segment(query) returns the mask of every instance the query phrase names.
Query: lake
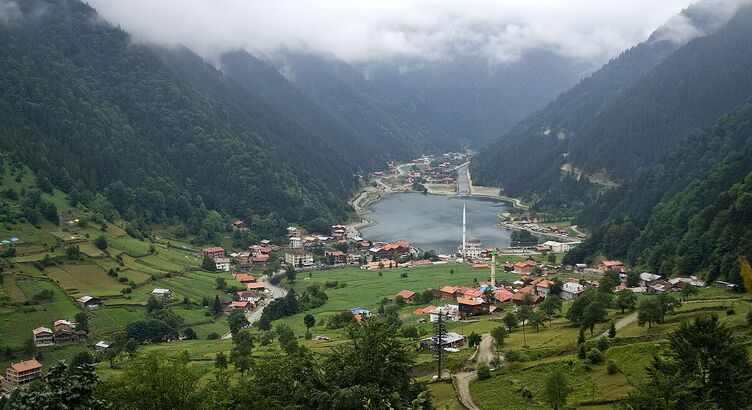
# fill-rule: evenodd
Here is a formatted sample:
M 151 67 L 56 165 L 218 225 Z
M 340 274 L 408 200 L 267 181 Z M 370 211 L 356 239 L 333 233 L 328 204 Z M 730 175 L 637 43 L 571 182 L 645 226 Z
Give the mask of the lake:
M 366 217 L 374 221 L 375 225 L 361 229 L 361 237 L 374 241 L 386 241 L 407 240 L 414 246 L 424 250 L 435 250 L 440 253 L 455 253 L 462 240 L 462 206 L 466 204 L 467 218 L 467 238 L 476 237 L 481 240 L 483 247 L 508 247 L 511 243 L 510 232 L 496 227 L 499 214 L 511 209 L 511 205 L 505 202 L 489 198 L 428 195 L 417 193 L 396 193 L 388 196 L 370 205 Z

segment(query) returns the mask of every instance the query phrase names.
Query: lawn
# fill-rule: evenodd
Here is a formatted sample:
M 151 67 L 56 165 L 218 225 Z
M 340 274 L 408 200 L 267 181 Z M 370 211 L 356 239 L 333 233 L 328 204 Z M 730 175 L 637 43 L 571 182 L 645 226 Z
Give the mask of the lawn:
M 594 379 L 594 371 L 587 371 L 582 363 L 577 360 L 561 360 L 559 361 L 543 363 L 539 365 L 515 371 L 500 374 L 483 381 L 476 380 L 470 384 L 470 391 L 476 404 L 482 408 L 527 409 L 543 409 L 550 408 L 544 401 L 544 384 L 547 377 L 555 370 L 560 370 L 565 374 L 572 392 L 567 401 L 568 405 L 575 405 L 585 402 L 608 399 Z M 532 394 L 532 402 L 527 404 L 518 391 L 522 388 L 527 388 Z M 615 377 L 610 375 L 604 377 Z
M 458 400 L 454 388 L 452 384 L 447 382 L 436 382 L 428 385 L 430 391 L 433 397 L 433 402 L 436 408 L 436 409 L 447 410 L 463 410 L 464 408 Z
M 109 306 L 106 304 L 101 308 L 91 313 L 89 320 L 95 337 L 101 339 L 123 330 L 128 323 L 144 318 L 147 315 L 145 309 L 138 307 L 127 307 Z
M 45 280 L 38 280 L 23 278 L 17 278 L 16 284 L 29 300 L 34 295 L 45 289 L 53 291 L 53 299 L 37 305 L 10 307 L 0 309 L 0 345 L 14 348 L 21 347 L 26 339 L 31 338 L 33 329 L 40 326 L 50 327 L 53 321 L 59 319 L 72 319 L 80 310 L 62 290 L 53 283 Z
M 637 386 L 648 381 L 648 377 L 646 369 L 650 364 L 654 355 L 663 351 L 667 345 L 665 341 L 658 341 L 654 342 L 646 342 L 614 347 L 608 349 L 604 354 L 605 359 L 614 361 L 617 365 L 620 372 L 629 380 L 632 385 Z
M 117 282 L 115 278 L 108 276 L 107 272 L 98 265 L 94 264 L 69 264 L 60 266 L 50 267 L 46 269 L 48 276 L 54 280 L 68 293 L 77 297 L 84 295 L 100 296 L 103 297 L 116 295 L 120 295 L 120 291 L 125 285 Z

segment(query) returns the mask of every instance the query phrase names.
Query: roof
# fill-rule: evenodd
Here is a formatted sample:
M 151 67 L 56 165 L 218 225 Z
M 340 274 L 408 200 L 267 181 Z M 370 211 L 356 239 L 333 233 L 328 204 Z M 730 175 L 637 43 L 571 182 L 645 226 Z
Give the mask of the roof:
M 351 309 L 351 311 L 354 314 L 366 314 L 371 313 L 367 310 L 359 307 L 358 307 Z
M 41 333 L 52 333 L 52 330 L 46 327 L 38 327 L 32 331 L 35 336 Z
M 409 299 L 413 297 L 416 293 L 416 292 L 409 290 L 402 290 L 396 294 L 396 296 L 400 296 L 404 298 L 405 299 Z
M 451 286 L 445 286 L 441 288 L 440 291 L 444 293 L 455 293 L 458 289 L 457 287 Z
M 553 284 L 553 282 L 548 280 L 542 280 L 535 286 L 538 287 L 547 289 L 550 288 Z
M 230 263 L 230 258 L 220 257 L 217 258 L 213 260 L 215 260 L 215 263 Z
M 475 299 L 463 298 L 457 300 L 458 304 L 463 304 L 465 305 L 476 306 L 480 305 L 484 302 Z
M 83 296 L 77 299 L 75 299 L 79 302 L 84 304 L 92 300 L 93 299 L 99 299 L 91 296 L 86 295 L 88 296 Z
M 334 251 L 329 251 L 325 253 L 329 256 L 337 257 L 338 256 L 344 256 L 344 254 L 342 251 L 336 250 Z
M 221 247 L 208 247 L 210 248 L 206 248 L 202 249 L 202 252 L 208 253 L 223 252 L 224 252 L 224 249 Z
M 66 325 L 71 326 L 72 324 L 69 320 L 65 319 L 60 319 L 53 322 L 54 327 L 55 326 L 62 325 Z
M 536 267 L 537 265 L 537 263 L 533 261 L 519 261 L 521 262 L 516 262 L 514 265 L 514 267 L 518 268 L 522 268 L 530 266 L 532 267 Z
M 382 249 L 387 250 L 385 251 L 394 250 L 400 248 L 409 248 L 410 246 L 409 242 L 405 241 L 396 241 L 398 242 L 389 243 L 382 246 Z
M 610 261 L 605 261 L 601 262 L 604 266 L 608 267 L 623 266 L 623 263 L 620 261 L 616 260 L 612 260 Z
M 647 281 L 651 281 L 656 280 L 661 278 L 661 276 L 659 275 L 653 274 L 646 272 L 640 274 L 640 279 L 647 282 Z
M 35 358 L 30 360 L 24 361 L 17 363 L 11 364 L 9 367 L 17 372 L 23 372 L 36 369 L 41 369 L 42 365 Z
M 419 308 L 414 310 L 413 313 L 414 315 L 418 315 L 425 314 L 429 313 L 437 309 L 435 308 L 437 307 L 430 305 L 423 308 Z
M 166 294 L 172 292 L 168 289 L 160 288 L 156 288 L 150 293 L 155 294 Z
M 254 256 L 252 260 L 255 262 L 264 262 L 268 261 L 269 257 L 269 255 L 261 254 L 263 255 L 258 255 Z
M 231 305 L 234 307 L 243 308 L 247 306 L 249 302 L 247 301 L 232 301 Z
M 265 285 L 263 283 L 255 282 L 253 283 L 246 283 L 246 286 L 247 290 L 261 289 L 265 289 Z
M 234 275 L 236 281 L 241 282 L 253 282 L 256 280 L 255 277 L 246 273 L 241 273 Z
M 482 292 L 476 289 L 472 288 L 463 287 L 458 289 L 463 295 L 471 297 L 478 297 L 482 296 Z
M 577 282 L 567 282 L 562 285 L 562 291 L 563 291 L 574 294 L 583 292 L 585 290 L 584 286 L 580 284 Z
M 448 332 L 442 336 L 441 343 L 442 345 L 455 343 L 464 339 L 464 336 L 458 334 L 454 332 Z M 423 341 L 436 341 L 438 336 L 433 336 L 428 338 L 421 340 Z
M 95 347 L 106 348 L 104 349 L 109 348 L 110 344 L 110 343 L 104 341 L 100 341 L 95 344 Z
M 508 301 L 508 300 L 512 298 L 513 295 L 514 294 L 505 289 L 499 289 L 495 291 L 494 292 L 494 296 L 497 301 L 502 302 Z

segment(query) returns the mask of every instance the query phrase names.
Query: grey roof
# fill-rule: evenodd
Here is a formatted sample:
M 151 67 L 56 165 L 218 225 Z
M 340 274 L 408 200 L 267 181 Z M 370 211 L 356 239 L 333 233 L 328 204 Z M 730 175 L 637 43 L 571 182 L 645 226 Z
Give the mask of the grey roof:
M 461 335 L 457 333 L 453 332 L 447 332 L 442 338 L 442 345 L 445 345 L 454 343 L 464 339 L 465 338 Z M 422 341 L 429 341 L 433 342 L 436 340 L 436 336 L 433 336 L 428 338 L 422 339 Z

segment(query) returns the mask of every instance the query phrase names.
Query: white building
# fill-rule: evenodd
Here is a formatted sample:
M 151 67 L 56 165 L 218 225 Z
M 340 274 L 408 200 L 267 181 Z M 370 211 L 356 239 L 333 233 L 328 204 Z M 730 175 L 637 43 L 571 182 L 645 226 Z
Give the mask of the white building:
M 158 299 L 169 299 L 173 296 L 171 290 L 162 288 L 155 288 L 151 293 L 151 295 Z
M 582 242 L 573 242 L 563 243 L 555 241 L 546 241 L 542 245 L 550 248 L 551 252 L 558 253 L 567 252 Z
M 579 283 L 575 282 L 567 282 L 562 285 L 562 289 L 559 295 L 562 299 L 566 300 L 570 300 L 578 297 L 581 293 L 585 291 L 585 287 Z
M 289 244 L 290 248 L 296 249 L 300 249 L 304 247 L 304 242 L 302 238 L 295 236 L 293 236 L 289 238 Z
M 442 314 L 447 321 L 454 321 L 459 320 L 460 316 L 459 313 L 459 309 L 458 305 L 447 304 L 446 306 L 436 308 L 436 309 L 429 313 L 429 318 L 430 322 L 437 322 L 439 313 L 443 313 Z
M 472 237 L 467 240 L 466 245 L 464 258 L 471 259 L 477 260 L 481 256 L 482 250 L 482 245 L 480 240 L 476 237 Z
M 289 265 L 296 267 L 303 267 L 312 266 L 314 263 L 313 254 L 308 252 L 287 252 L 285 255 L 285 262 Z
M 229 272 L 230 270 L 231 260 L 228 258 L 216 258 L 215 261 L 214 259 L 215 263 L 216 270 L 221 271 Z

